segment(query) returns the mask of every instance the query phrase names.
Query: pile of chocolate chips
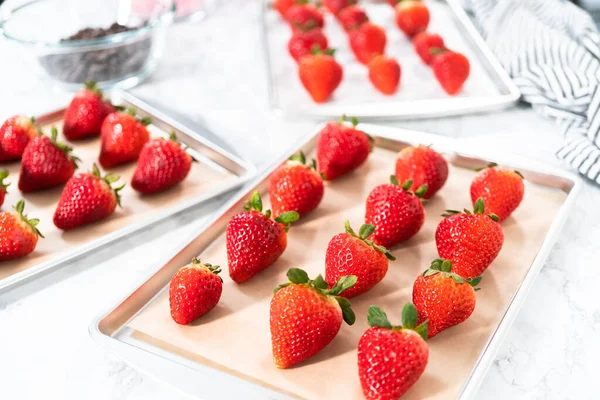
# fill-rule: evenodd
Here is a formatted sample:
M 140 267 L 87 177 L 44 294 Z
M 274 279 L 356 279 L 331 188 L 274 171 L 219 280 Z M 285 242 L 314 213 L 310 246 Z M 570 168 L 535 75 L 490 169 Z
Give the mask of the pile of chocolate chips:
M 73 48 L 71 53 L 43 55 L 39 59 L 40 63 L 52 77 L 61 81 L 71 83 L 82 83 L 89 79 L 98 82 L 117 80 L 127 76 L 134 76 L 142 70 L 150 54 L 152 44 L 150 36 L 132 43 L 119 45 L 115 47 L 91 51 L 83 49 L 79 52 L 77 48 Z M 61 42 L 99 38 L 132 30 L 139 29 L 114 23 L 109 28 L 85 28 L 73 35 L 61 40 Z

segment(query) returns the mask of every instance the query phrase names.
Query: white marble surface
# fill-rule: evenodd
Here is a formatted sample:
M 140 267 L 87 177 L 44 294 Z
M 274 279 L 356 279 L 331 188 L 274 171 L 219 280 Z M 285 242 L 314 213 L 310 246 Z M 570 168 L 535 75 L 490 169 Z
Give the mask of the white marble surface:
M 50 275 L 0 297 L 0 399 L 96 399 L 100 400 L 181 399 L 181 395 L 131 368 L 90 339 L 87 329 L 91 319 L 137 286 L 157 267 L 152 260 L 169 252 L 170 244 L 182 239 L 198 228 L 213 206 L 194 209 L 70 263 Z M 594 381 L 600 358 L 600 308 L 598 302 L 600 243 L 600 189 L 586 184 L 575 211 L 568 220 L 544 268 L 535 283 L 480 390 L 478 399 L 598 399 Z M 259 165 L 264 165 L 313 125 L 309 122 L 281 121 L 268 113 L 263 59 L 259 44 L 258 7 L 254 2 L 235 0 L 210 19 L 198 24 L 180 25 L 170 30 L 165 58 L 151 80 L 132 91 L 138 95 L 212 127 L 220 137 L 242 156 Z M 524 106 L 501 113 L 394 124 L 474 141 L 555 165 L 554 153 L 560 143 L 559 129 Z M 12 45 L 0 41 L 0 119 L 15 113 L 35 114 L 67 101 L 67 95 L 54 92 L 30 74 Z

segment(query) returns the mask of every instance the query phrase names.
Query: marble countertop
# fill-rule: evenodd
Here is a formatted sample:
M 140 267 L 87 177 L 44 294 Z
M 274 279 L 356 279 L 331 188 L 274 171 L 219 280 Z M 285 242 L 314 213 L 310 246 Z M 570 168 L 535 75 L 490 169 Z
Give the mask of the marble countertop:
M 102 348 L 89 337 L 87 329 L 91 319 L 135 288 L 157 268 L 151 260 L 168 252 L 171 244 L 188 236 L 202 224 L 206 215 L 222 202 L 215 201 L 208 205 L 198 207 L 69 263 L 52 273 L 0 297 L 0 399 L 181 399 L 183 395 L 145 376 Z M 480 390 L 478 399 L 597 399 L 594 381 L 600 354 L 600 306 L 596 300 L 600 281 L 596 268 L 600 253 L 600 190 L 586 182 L 575 211 L 570 216 L 546 264 L 533 286 Z M 264 166 L 313 126 L 313 122 L 281 120 L 269 113 L 263 57 L 259 44 L 258 6 L 253 2 L 233 0 L 204 22 L 180 24 L 169 31 L 166 53 L 155 75 L 132 92 L 192 124 L 209 127 L 223 144 L 258 166 Z M 422 130 L 473 142 L 521 155 L 556 166 L 561 164 L 553 157 L 561 142 L 560 129 L 523 105 L 500 113 L 397 123 L 392 125 Z M 2 40 L 0 47 L 3 61 L 0 65 L 0 120 L 14 113 L 36 114 L 68 101 L 70 95 L 55 92 L 32 75 L 14 46 Z

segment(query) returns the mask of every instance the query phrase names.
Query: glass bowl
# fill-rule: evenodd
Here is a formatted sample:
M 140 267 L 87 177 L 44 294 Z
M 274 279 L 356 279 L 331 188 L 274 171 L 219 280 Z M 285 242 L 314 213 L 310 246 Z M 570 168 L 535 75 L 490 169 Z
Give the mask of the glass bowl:
M 78 90 L 87 79 L 95 80 L 101 88 L 108 89 L 117 87 L 124 89 L 133 87 L 152 74 L 163 52 L 167 27 L 172 23 L 175 15 L 175 3 L 171 0 L 33 0 L 9 10 L 4 10 L 0 18 L 0 33 L 6 38 L 19 44 L 25 55 L 42 75 L 50 78 L 63 89 Z

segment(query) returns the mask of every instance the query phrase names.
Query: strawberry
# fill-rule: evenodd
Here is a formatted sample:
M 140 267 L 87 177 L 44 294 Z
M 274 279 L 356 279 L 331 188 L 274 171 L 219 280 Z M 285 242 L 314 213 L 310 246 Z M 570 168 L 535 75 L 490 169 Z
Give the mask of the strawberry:
M 68 230 L 106 218 L 114 212 L 117 205 L 120 205 L 120 200 L 119 191 L 123 189 L 124 185 L 116 188 L 112 188 L 111 184 L 117 181 L 120 177 L 110 174 L 102 177 L 97 166 L 94 163 L 92 172 L 88 173 L 79 173 L 75 175 L 66 183 L 58 203 L 53 220 L 55 226 L 62 230 Z
M 460 91 L 470 72 L 470 64 L 468 59 L 462 54 L 445 49 L 431 49 L 434 53 L 434 57 L 431 65 L 433 69 L 436 78 L 447 93 L 453 95 Z
M 337 16 L 344 8 L 357 4 L 357 0 L 323 0 L 322 3 L 332 14 Z
M 372 288 L 384 278 L 388 269 L 388 260 L 395 260 L 394 256 L 383 247 L 375 244 L 369 238 L 375 230 L 375 226 L 366 224 L 361 226 L 358 235 L 351 229 L 349 221 L 345 221 L 345 233 L 336 234 L 328 244 L 325 260 L 325 279 L 331 287 L 343 276 L 354 275 L 358 278 L 356 285 L 342 294 L 343 297 L 349 298 L 366 292 Z
M 314 101 L 318 103 L 325 103 L 339 85 L 343 76 L 343 71 L 341 66 L 335 60 L 333 56 L 334 51 L 330 49 L 324 50 L 320 50 L 317 48 L 313 48 L 312 53 L 305 56 L 300 60 L 299 71 L 299 76 L 302 83 Z
M 18 187 L 23 192 L 31 192 L 53 187 L 66 183 L 72 176 L 77 166 L 79 159 L 71 154 L 72 148 L 63 143 L 57 141 L 58 130 L 53 126 L 51 139 L 44 135 L 39 136 L 31 140 L 23 152 Z
M 407 36 L 412 37 L 418 33 L 426 30 L 430 19 L 430 14 L 426 5 L 421 0 L 400 0 L 395 7 L 395 19 L 398 26 Z
M 325 51 L 328 47 L 328 41 L 321 29 L 316 28 L 306 31 L 295 31 L 292 35 L 288 44 L 288 50 L 291 56 L 298 62 L 300 62 L 301 58 L 312 53 L 313 48 L 316 50 Z
M 12 161 L 21 159 L 24 150 L 30 140 L 36 137 L 40 134 L 39 130 L 35 125 L 35 119 L 22 116 L 13 116 L 5 121 L 0 128 L 0 162 Z
M 370 154 L 372 146 L 372 139 L 364 132 L 357 129 L 358 120 L 352 116 L 350 119 L 352 125 L 351 127 L 344 124 L 346 117 L 342 116 L 338 122 L 329 122 L 318 134 L 316 147 L 318 168 L 324 179 L 332 180 L 352 171 L 364 163 Z
M 0 261 L 4 261 L 19 258 L 30 254 L 35 248 L 39 237 L 44 237 L 36 227 L 39 223 L 39 219 L 29 219 L 24 213 L 23 215 L 25 204 L 23 200 L 19 200 L 15 206 L 13 207 L 15 211 L 8 211 L 0 212 Z
M 469 318 L 474 310 L 476 302 L 475 291 L 477 286 L 481 280 L 480 276 L 466 280 L 452 271 L 452 261 L 437 258 L 433 261 L 430 267 L 423 274 L 418 276 L 414 283 L 413 288 L 412 300 L 418 311 L 419 322 L 428 320 L 428 337 L 431 338 L 446 329 L 459 324 Z
M 309 280 L 307 273 L 301 269 L 291 268 L 287 274 L 289 282 L 276 287 L 270 306 L 270 328 L 274 363 L 279 368 L 288 368 L 305 360 L 316 354 L 331 342 L 339 331 L 343 320 L 352 325 L 355 321 L 355 315 L 348 300 L 339 296 L 343 292 L 353 286 L 356 282 L 356 276 L 344 276 L 329 290 L 327 284 L 320 275 L 313 280 Z
M 408 191 L 412 184 L 412 180 L 407 180 L 401 187 L 395 176 L 390 176 L 391 183 L 377 186 L 370 193 L 366 201 L 366 207 L 365 222 L 376 227 L 373 241 L 379 245 L 389 247 L 407 240 L 416 234 L 424 224 L 425 212 L 421 199 L 427 190 L 427 184 L 423 185 L 413 193 Z
M 413 46 L 415 50 L 424 63 L 431 64 L 434 57 L 432 49 L 441 49 L 445 48 L 444 41 L 442 37 L 437 34 L 432 34 L 424 31 L 417 34 L 413 39 Z
M 0 170 L 0 206 L 2 206 L 4 202 L 6 194 L 7 194 L 7 189 L 10 184 L 11 183 L 5 183 L 4 180 L 5 179 L 9 176 L 9 171 L 7 170 Z
M 447 179 L 449 170 L 447 162 L 442 155 L 438 153 L 429 146 L 420 145 L 418 146 L 410 146 L 401 150 L 396 160 L 395 175 L 399 182 L 405 182 L 409 179 L 413 181 L 413 188 L 418 188 L 425 184 L 429 187 L 423 197 L 429 199 L 442 188 Z
M 272 173 L 269 180 L 269 193 L 274 216 L 278 216 L 289 211 L 295 211 L 302 217 L 317 207 L 321 201 L 324 191 L 324 186 L 322 178 L 316 171 L 316 163 L 315 159 L 311 165 L 306 165 L 306 159 L 304 153 L 300 152 L 292 157 Z
M 463 213 L 453 210 L 447 210 L 444 218 L 437 227 L 435 235 L 438 253 L 442 258 L 450 260 L 453 266 L 453 272 L 466 279 L 474 278 L 482 274 L 491 264 L 499 253 L 503 245 L 504 237 L 502 229 L 495 214 L 485 214 L 484 200 L 480 198 L 475 203 L 473 213 L 465 209 Z
M 262 201 L 258 192 L 254 192 L 250 201 L 245 206 L 246 211 L 237 214 L 229 221 L 226 231 L 226 246 L 230 277 L 237 283 L 245 282 L 274 263 L 286 249 L 287 243 L 287 231 L 289 224 L 298 220 L 299 216 L 297 212 L 292 211 L 281 214 L 275 220 L 271 220 L 271 211 L 267 210 L 263 215 L 262 210 Z
M 518 207 L 522 200 L 524 195 L 524 188 L 523 177 L 520 172 L 504 167 L 499 167 L 496 163 L 492 163 L 486 168 L 479 170 L 472 182 L 470 189 L 471 198 L 474 205 L 478 198 L 483 198 L 487 211 L 496 214 L 501 222 L 510 216 L 514 210 Z
M 399 85 L 401 74 L 401 68 L 399 64 L 395 59 L 387 57 L 383 55 L 377 55 L 368 63 L 369 73 L 369 79 L 375 87 L 377 89 L 384 94 L 390 95 L 395 93 Z
M 99 161 L 103 168 L 109 168 L 132 161 L 137 160 L 143 146 L 150 140 L 149 133 L 146 126 L 151 123 L 150 118 L 144 118 L 140 120 L 135 118 L 135 110 L 130 109 L 125 112 L 115 112 L 108 115 L 102 124 L 101 133 L 101 148 Z
M 369 400 L 397 400 L 419 379 L 428 364 L 429 350 L 426 342 L 428 329 L 427 321 L 417 326 L 418 318 L 417 310 L 413 304 L 407 302 L 402 311 L 402 326 L 392 326 L 386 315 L 379 307 L 371 306 L 368 312 L 368 322 L 371 327 L 361 336 L 358 346 L 358 367 L 360 380 L 364 396 Z
M 386 3 L 390 5 L 390 6 L 395 8 L 395 7 L 398 3 L 401 0 L 386 0 Z
M 292 7 L 297 4 L 304 4 L 308 2 L 305 0 L 274 0 L 271 6 L 280 13 L 281 16 L 285 19 L 286 14 L 288 10 Z
M 115 111 L 115 107 L 111 104 L 103 99 L 102 93 L 97 87 L 95 82 L 91 81 L 85 81 L 85 88 L 76 93 L 71 102 L 66 109 L 64 114 L 63 133 L 68 140 L 76 140 L 91 136 L 96 136 L 100 133 L 102 124 L 107 115 Z
M 214 308 L 220 299 L 222 291 L 222 280 L 218 275 L 221 271 L 217 265 L 213 265 L 206 263 L 201 263 L 199 259 L 194 258 L 191 263 L 179 269 L 172 278 L 169 287 L 169 300 L 172 318 L 177 324 L 186 325 L 207 313 Z
M 321 12 L 312 4 L 300 4 L 298 5 L 294 5 L 288 9 L 285 15 L 285 18 L 288 22 L 294 31 L 305 31 L 317 28 L 324 28 L 324 18 Z
M 136 168 L 133 175 L 131 185 L 134 190 L 146 194 L 159 192 L 176 185 L 184 180 L 187 176 L 194 160 L 192 156 L 188 154 L 178 141 L 173 131 L 168 139 L 160 138 L 154 139 L 146 143 L 141 150 Z
M 342 9 L 337 17 L 339 22 L 345 31 L 348 32 L 353 31 L 357 29 L 364 23 L 369 21 L 368 15 L 366 13 L 361 7 L 352 5 Z
M 365 65 L 369 63 L 374 56 L 384 54 L 387 39 L 386 34 L 383 28 L 370 22 L 365 22 L 357 29 L 350 32 L 349 35 L 350 45 L 353 52 L 358 61 Z

